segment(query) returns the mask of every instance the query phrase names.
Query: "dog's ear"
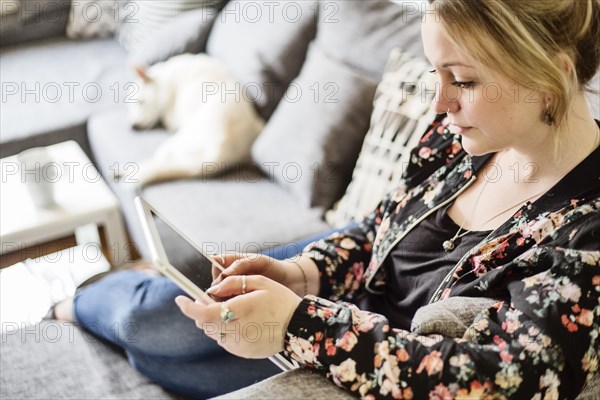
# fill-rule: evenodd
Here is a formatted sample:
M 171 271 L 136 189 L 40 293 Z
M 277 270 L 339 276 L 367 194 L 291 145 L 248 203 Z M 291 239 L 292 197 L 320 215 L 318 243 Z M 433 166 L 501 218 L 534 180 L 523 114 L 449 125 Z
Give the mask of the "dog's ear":
M 146 82 L 151 80 L 151 78 L 147 75 L 145 67 L 135 65 L 134 68 L 136 75 L 144 81 Z

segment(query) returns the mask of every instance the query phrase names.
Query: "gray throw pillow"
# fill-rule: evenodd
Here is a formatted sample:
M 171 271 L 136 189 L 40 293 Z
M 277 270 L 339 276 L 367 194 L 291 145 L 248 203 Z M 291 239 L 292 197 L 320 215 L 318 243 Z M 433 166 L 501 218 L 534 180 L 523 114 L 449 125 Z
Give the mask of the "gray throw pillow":
M 59 36 L 64 36 L 69 17 L 70 7 L 70 1 L 45 1 L 41 2 L 38 0 L 8 0 L 0 5 L 0 10 L 2 10 L 0 28 L 0 47 L 10 46 L 31 41 L 49 38 Z
M 399 49 L 395 49 L 391 53 L 384 75 L 377 88 L 373 104 L 370 128 L 366 135 L 353 172 L 352 181 L 348 186 L 344 195 L 336 204 L 334 208 L 326 213 L 326 220 L 331 226 L 344 227 L 352 220 L 360 220 L 375 208 L 381 199 L 389 192 L 397 188 L 412 151 L 435 117 L 435 111 L 431 106 L 435 91 L 435 79 L 429 71 L 430 67 L 429 63 L 422 59 L 405 53 Z
M 165 1 L 143 0 L 130 0 L 125 7 L 127 13 L 122 22 L 118 37 L 122 45 L 129 51 L 133 51 L 157 32 L 169 21 L 176 17 L 192 10 L 203 8 L 208 13 L 217 14 L 224 0 L 173 0 Z
M 295 81 L 302 90 L 302 96 L 296 103 L 285 99 L 295 99 L 297 89 L 292 85 L 254 146 L 253 153 L 255 160 L 264 171 L 291 191 L 306 206 L 328 208 L 342 196 L 350 179 L 365 134 L 368 128 L 375 88 L 382 76 L 390 51 L 398 46 L 410 49 L 416 54 L 422 54 L 420 47 L 420 15 L 418 9 L 386 0 L 352 1 L 319 1 L 316 38 L 300 75 Z M 303 175 L 297 178 L 295 170 Z
M 266 127 L 253 146 L 253 156 L 256 163 L 276 181 L 292 192 L 303 206 L 328 208 L 340 197 L 351 178 L 353 164 L 356 159 L 369 124 L 372 100 L 377 82 L 360 72 L 332 59 L 317 46 L 312 45 L 301 73 L 292 83 Z
M 211 31 L 206 50 L 208 54 L 222 61 L 241 83 L 244 96 L 256 103 L 259 112 L 264 119 L 268 119 L 290 83 L 298 74 L 305 59 L 308 46 L 315 36 L 316 28 L 315 13 L 317 9 L 315 1 L 257 1 L 235 0 L 229 2 L 218 16 Z
M 426 3 L 426 0 L 398 0 L 394 2 L 387 0 L 352 1 L 338 0 L 321 0 L 320 5 L 318 31 L 316 40 L 319 45 L 330 57 L 353 67 L 364 71 L 379 79 L 386 65 L 390 52 L 395 48 L 402 48 L 405 53 L 424 58 L 420 33 L 421 19 L 420 7 Z
M 214 21 L 218 14 L 218 9 L 214 9 L 207 7 L 201 7 L 201 8 L 184 13 L 167 21 L 164 26 L 143 40 L 130 54 L 129 58 L 132 65 L 145 66 L 149 66 L 166 60 L 175 55 L 187 53 L 196 54 L 204 51 L 210 30 Z M 214 6 L 220 8 L 221 5 Z

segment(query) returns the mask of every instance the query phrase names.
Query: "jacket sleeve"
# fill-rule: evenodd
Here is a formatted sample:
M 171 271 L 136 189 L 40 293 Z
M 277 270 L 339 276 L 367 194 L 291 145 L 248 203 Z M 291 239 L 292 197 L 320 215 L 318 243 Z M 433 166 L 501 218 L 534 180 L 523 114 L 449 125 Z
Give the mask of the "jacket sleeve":
M 533 248 L 511 263 L 514 276 L 525 270 L 543 271 L 510 281 L 507 285 L 510 302 L 500 302 L 479 314 L 462 339 L 437 336 L 420 336 L 391 328 L 385 317 L 361 310 L 349 303 L 335 303 L 316 297 L 307 296 L 298 307 L 289 324 L 285 344 L 286 352 L 306 366 L 324 371 L 335 384 L 365 398 L 485 398 L 488 394 L 492 398 L 574 398 L 599 367 L 600 329 L 600 253 L 597 249 L 573 250 L 540 246 Z
M 443 114 L 438 116 L 428 128 L 417 146 L 413 149 L 399 185 L 395 190 L 387 194 L 374 210 L 370 213 L 355 227 L 340 233 L 336 233 L 323 240 L 311 244 L 305 248 L 304 255 L 309 257 L 317 264 L 320 274 L 320 289 L 319 296 L 335 301 L 340 300 L 354 302 L 364 290 L 364 272 L 370 262 L 375 235 L 389 207 L 390 201 L 398 201 L 412 188 L 426 180 L 431 174 L 457 156 L 462 149 L 457 137 L 448 131 L 446 118 Z

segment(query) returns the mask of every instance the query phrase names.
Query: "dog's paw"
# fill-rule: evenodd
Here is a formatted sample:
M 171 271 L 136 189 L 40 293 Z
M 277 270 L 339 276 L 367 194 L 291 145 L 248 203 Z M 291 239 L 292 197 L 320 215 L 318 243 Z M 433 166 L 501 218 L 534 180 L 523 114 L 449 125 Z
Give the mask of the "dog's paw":
M 165 180 L 165 167 L 166 163 L 163 163 L 153 159 L 149 159 L 140 163 L 136 176 L 136 179 L 139 186 L 142 187 Z

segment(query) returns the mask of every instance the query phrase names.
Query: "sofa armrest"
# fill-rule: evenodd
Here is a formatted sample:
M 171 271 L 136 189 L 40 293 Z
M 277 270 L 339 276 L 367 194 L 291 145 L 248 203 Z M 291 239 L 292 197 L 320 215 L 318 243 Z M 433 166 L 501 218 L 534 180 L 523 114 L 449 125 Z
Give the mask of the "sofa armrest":
M 351 394 L 337 387 L 323 376 L 305 369 L 299 369 L 280 374 L 250 386 L 212 399 L 217 400 L 272 399 L 290 400 L 294 399 L 313 400 L 331 399 L 342 400 L 347 400 L 356 399 Z M 594 400 L 599 398 L 600 392 L 600 375 L 595 375 L 585 386 L 582 392 L 577 396 L 576 400 Z
M 69 17 L 71 0 L 65 0 L 42 2 L 38 0 L 15 0 L 3 2 L 0 29 L 0 47 L 4 47 L 37 40 L 51 38 L 65 35 L 67 22 Z
M 242 399 L 293 399 L 316 400 L 325 399 L 348 400 L 356 398 L 351 394 L 336 386 L 322 375 L 306 369 L 298 369 L 286 372 L 279 374 L 250 386 L 215 398 L 215 400 Z

